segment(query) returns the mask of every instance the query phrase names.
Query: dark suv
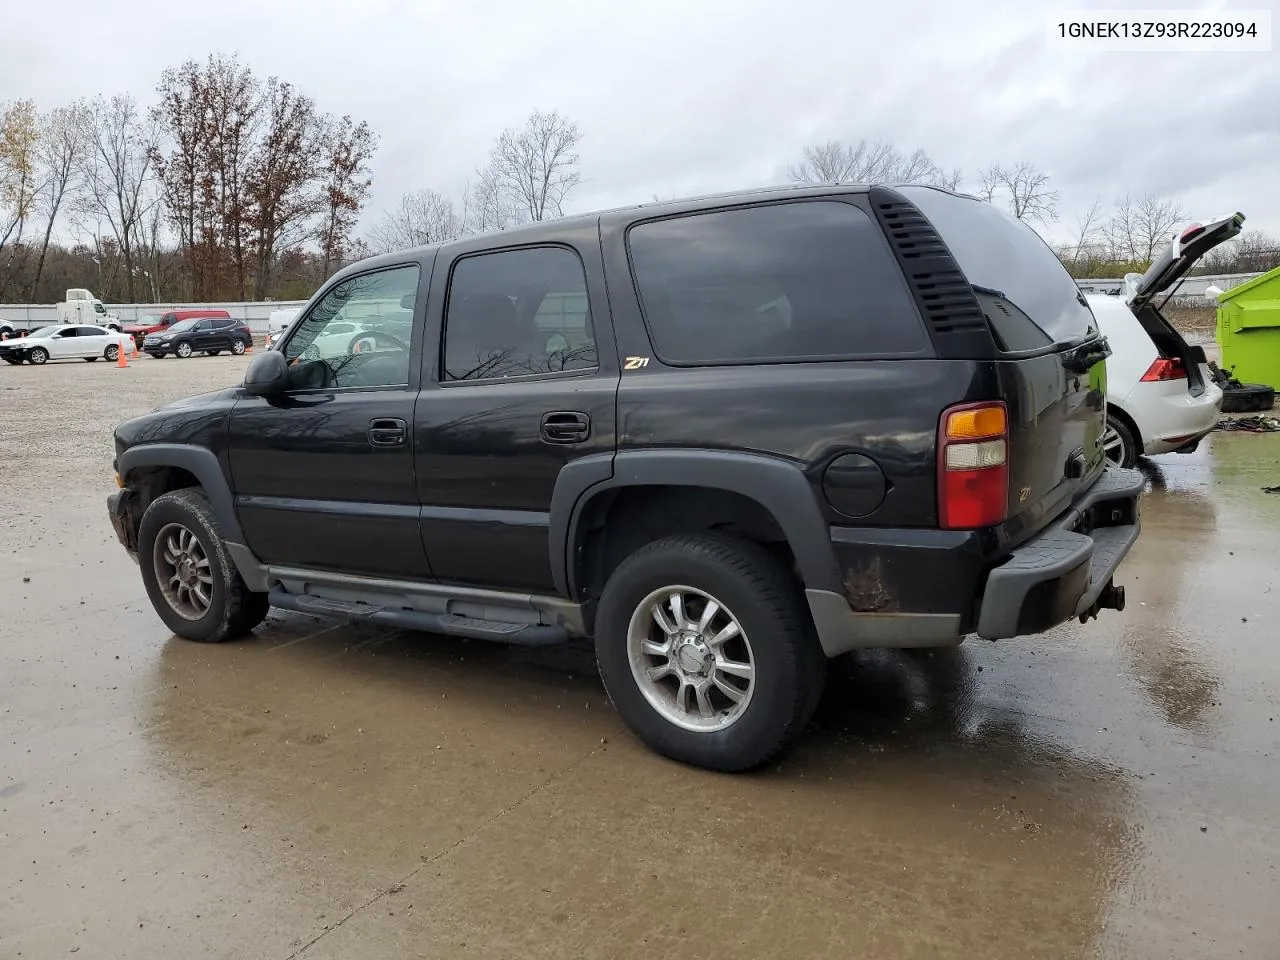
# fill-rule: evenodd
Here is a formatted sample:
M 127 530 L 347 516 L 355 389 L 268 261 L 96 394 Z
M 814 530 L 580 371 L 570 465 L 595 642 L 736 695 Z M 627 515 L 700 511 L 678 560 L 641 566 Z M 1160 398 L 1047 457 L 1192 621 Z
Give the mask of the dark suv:
M 147 333 L 140 348 L 154 358 L 162 358 L 170 354 L 185 359 L 198 352 L 214 356 L 226 350 L 239 356 L 251 348 L 253 340 L 251 329 L 244 321 L 226 317 L 207 317 L 180 320 L 160 332 Z
M 602 680 L 624 720 L 658 752 L 723 771 L 752 767 L 776 753 L 806 724 L 821 694 L 826 659 L 858 648 L 952 646 L 972 632 L 991 640 L 1029 634 L 1124 603 L 1111 575 L 1137 537 L 1142 474 L 1109 466 L 1103 454 L 1106 343 L 1072 280 L 1036 233 L 983 202 L 934 189 L 842 186 L 775 190 L 648 206 L 551 222 L 372 259 L 347 268 L 320 290 L 278 347 L 254 358 L 242 385 L 141 416 L 116 429 L 117 485 L 108 509 L 121 542 L 137 558 L 153 605 L 171 631 L 195 641 L 225 641 L 254 627 L 272 607 L 532 646 L 593 636 Z

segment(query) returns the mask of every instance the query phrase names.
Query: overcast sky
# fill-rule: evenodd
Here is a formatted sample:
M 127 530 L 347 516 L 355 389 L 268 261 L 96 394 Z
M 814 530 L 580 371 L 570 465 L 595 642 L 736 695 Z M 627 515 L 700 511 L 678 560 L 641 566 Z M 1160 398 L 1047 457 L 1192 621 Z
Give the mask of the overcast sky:
M 500 129 L 520 123 L 533 108 L 560 110 L 581 125 L 584 183 L 569 201 L 572 211 L 779 182 L 807 142 L 829 139 L 887 138 L 905 149 L 922 146 L 942 165 L 971 172 L 989 163 L 1029 160 L 1050 174 L 1061 195 L 1061 221 L 1049 234 L 1065 235 L 1093 198 L 1148 191 L 1179 197 L 1195 219 L 1243 209 L 1252 226 L 1280 233 L 1280 53 L 1083 53 L 1050 46 L 1040 5 L 988 0 L 962 4 L 900 0 L 877 7 L 840 0 L 473 0 L 353 3 L 324 0 L 222 0 L 178 5 L 169 0 L 47 0 L 6 4 L 0 32 L 0 101 L 32 96 L 42 109 L 81 96 L 128 91 L 150 104 L 162 68 L 217 51 L 237 54 L 260 75 L 279 75 L 315 98 L 322 110 L 365 118 L 380 135 L 370 219 L 411 189 L 427 187 L 458 195 Z M 1253 0 L 1233 7 L 1275 10 L 1278 0 Z

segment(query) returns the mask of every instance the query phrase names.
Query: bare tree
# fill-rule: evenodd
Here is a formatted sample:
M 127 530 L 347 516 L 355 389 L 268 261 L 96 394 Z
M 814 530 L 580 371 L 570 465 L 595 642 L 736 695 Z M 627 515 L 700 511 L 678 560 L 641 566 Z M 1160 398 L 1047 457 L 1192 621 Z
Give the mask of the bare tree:
M 35 210 L 36 199 L 41 189 L 38 149 L 40 130 L 35 104 L 33 100 L 19 100 L 6 108 L 0 116 L 0 299 L 17 273 L 19 253 L 25 251 L 21 244 L 26 225 Z M 8 254 L 3 253 L 8 245 Z
M 504 130 L 493 146 L 487 167 L 477 172 L 481 184 L 477 189 L 494 215 L 507 213 L 504 204 L 522 221 L 538 221 L 561 216 L 565 199 L 581 181 L 577 146 L 583 137 L 576 123 L 554 111 L 546 114 L 535 109 L 523 127 Z
M 396 209 L 388 213 L 369 231 L 368 239 L 375 252 L 385 253 L 452 240 L 463 234 L 463 220 L 457 212 L 452 201 L 434 190 L 425 189 L 404 195 Z
M 789 168 L 788 175 L 794 183 L 829 183 L 929 184 L 954 189 L 961 177 L 958 170 L 944 171 L 920 148 L 906 155 L 886 141 L 870 141 L 863 139 L 854 143 L 832 140 L 805 147 L 802 161 Z
M 347 115 L 337 120 L 329 119 L 325 124 L 322 138 L 321 171 L 323 216 L 316 236 L 320 245 L 324 277 L 328 277 L 334 263 L 340 263 L 352 242 L 351 236 L 371 184 L 368 163 L 376 147 L 377 137 L 365 122 L 356 123 Z
M 1166 200 L 1150 193 L 1146 193 L 1135 199 L 1128 194 L 1118 201 L 1104 232 L 1113 258 L 1118 260 L 1149 263 L 1160 248 L 1172 239 L 1174 228 L 1187 217 L 1179 201 L 1171 199 Z
M 464 233 L 473 234 L 504 230 L 524 222 L 527 218 L 518 199 L 505 189 L 491 165 L 477 171 L 477 179 L 464 190 L 462 205 L 462 224 Z
M 1050 177 L 1027 161 L 1021 161 L 1011 166 L 993 165 L 980 173 L 982 188 L 979 195 L 991 202 L 1002 202 L 1013 216 L 1019 220 L 1045 222 L 1056 221 L 1059 193 L 1049 187 Z
M 89 106 L 82 102 L 75 102 L 65 107 L 55 108 L 43 120 L 39 148 L 39 158 L 44 170 L 43 188 L 38 201 L 47 220 L 34 273 L 30 283 L 30 299 L 35 302 L 51 239 L 61 208 L 69 193 L 78 191 L 86 143 L 85 131 L 88 125 Z
M 1102 225 L 1102 204 L 1100 196 L 1095 198 L 1085 213 L 1077 218 L 1076 240 L 1071 249 L 1070 258 L 1074 263 L 1090 255 L 1092 249 L 1095 245 Z

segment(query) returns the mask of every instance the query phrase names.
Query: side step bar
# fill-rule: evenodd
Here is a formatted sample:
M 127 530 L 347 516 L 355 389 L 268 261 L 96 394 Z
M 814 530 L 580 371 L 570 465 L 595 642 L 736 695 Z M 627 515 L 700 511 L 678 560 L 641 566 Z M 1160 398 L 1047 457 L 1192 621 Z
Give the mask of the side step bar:
M 374 623 L 392 627 L 417 630 L 525 646 L 548 646 L 568 640 L 568 633 L 559 626 L 500 622 L 446 613 L 433 613 L 400 608 L 391 608 L 377 604 L 292 594 L 277 585 L 268 593 L 271 606 L 314 615 Z

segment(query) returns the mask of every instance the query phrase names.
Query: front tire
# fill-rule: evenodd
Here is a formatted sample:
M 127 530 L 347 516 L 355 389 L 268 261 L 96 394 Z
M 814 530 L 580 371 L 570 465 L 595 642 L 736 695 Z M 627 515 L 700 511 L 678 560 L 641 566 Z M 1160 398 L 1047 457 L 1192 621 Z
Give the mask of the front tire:
M 1106 420 L 1106 428 L 1103 438 L 1104 453 L 1109 461 L 1125 468 L 1131 468 L 1136 465 L 1139 453 L 1136 440 L 1130 427 L 1122 420 L 1109 413 Z
M 250 591 L 227 554 L 217 520 L 204 492 L 196 488 L 186 488 L 161 495 L 146 508 L 138 532 L 140 570 L 152 605 L 166 626 L 175 634 L 186 639 L 201 642 L 222 642 L 245 635 L 265 618 L 269 605 L 267 595 Z
M 658 753 L 685 763 L 720 771 L 741 771 L 764 763 L 784 748 L 806 726 L 820 697 L 826 664 L 796 580 L 766 550 L 751 542 L 715 534 L 669 536 L 637 551 L 619 565 L 604 588 L 596 620 L 596 651 L 601 677 L 615 708 L 637 736 Z
M 27 361 L 35 365 L 44 365 L 49 359 L 49 355 L 48 351 L 41 347 L 37 347 L 28 351 L 27 357 Z
M 181 340 L 174 348 L 174 352 L 177 357 L 182 359 L 186 359 L 191 357 L 193 353 L 193 349 L 190 343 Z

